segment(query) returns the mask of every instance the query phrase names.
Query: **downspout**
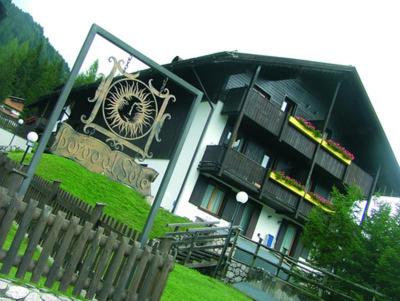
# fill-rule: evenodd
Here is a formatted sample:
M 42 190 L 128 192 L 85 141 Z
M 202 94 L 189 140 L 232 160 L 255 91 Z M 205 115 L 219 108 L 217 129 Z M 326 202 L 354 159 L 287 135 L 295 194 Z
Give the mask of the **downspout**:
M 175 214 L 176 208 L 177 210 L 178 203 L 188 179 L 190 171 L 191 171 L 196 157 L 197 157 L 200 147 L 205 135 L 214 112 L 215 108 L 209 97 L 209 96 L 197 72 L 193 66 L 192 70 L 206 98 L 207 102 L 209 105 L 211 110 L 208 115 L 205 126 L 204 127 L 200 137 L 199 140 L 198 144 L 196 146 L 194 154 L 191 159 L 190 163 L 185 175 L 184 180 L 181 186 L 175 201 L 171 212 Z

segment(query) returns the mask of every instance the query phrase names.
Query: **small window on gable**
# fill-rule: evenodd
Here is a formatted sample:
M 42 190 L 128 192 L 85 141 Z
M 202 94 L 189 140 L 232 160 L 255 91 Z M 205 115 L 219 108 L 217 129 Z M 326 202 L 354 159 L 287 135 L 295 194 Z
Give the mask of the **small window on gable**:
M 288 104 L 289 103 L 285 100 L 284 100 L 281 105 L 281 108 L 280 108 L 282 112 L 285 112 L 287 108 Z
M 220 211 L 223 201 L 225 193 L 222 190 L 215 186 L 211 184 L 209 184 L 204 194 L 201 202 L 200 207 L 214 214 L 218 214 Z
M 271 95 L 266 92 L 259 87 L 258 86 L 254 86 L 254 88 L 253 88 L 258 94 L 264 98 L 267 98 L 265 99 L 269 100 L 271 99 Z

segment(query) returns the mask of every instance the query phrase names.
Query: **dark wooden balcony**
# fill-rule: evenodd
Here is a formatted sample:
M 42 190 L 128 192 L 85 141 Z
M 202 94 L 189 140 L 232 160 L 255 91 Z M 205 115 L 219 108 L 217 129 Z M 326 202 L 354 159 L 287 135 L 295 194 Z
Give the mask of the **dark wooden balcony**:
M 244 155 L 233 149 L 229 149 L 225 146 L 219 145 L 208 145 L 199 166 L 199 170 L 203 173 L 209 174 L 226 182 L 247 188 L 257 195 L 261 196 L 262 202 L 271 207 L 279 211 L 294 214 L 301 198 L 296 194 L 271 179 L 264 181 L 266 174 L 266 169 Z M 300 204 L 299 208 L 301 216 L 306 218 L 313 205 L 304 200 L 302 201 L 308 204 Z
M 353 162 L 352 164 L 348 166 L 346 170 L 344 175 L 343 182 L 348 185 L 358 185 L 361 189 L 364 195 L 368 196 L 369 193 L 373 184 L 373 177 L 367 173 L 355 164 Z
M 238 114 L 243 104 L 244 106 L 244 116 L 248 118 L 264 129 L 277 136 L 281 130 L 285 117 L 285 112 L 282 112 L 279 105 L 266 98 L 254 89 L 249 92 L 247 99 L 244 99 L 246 91 L 246 88 L 237 88 L 229 91 L 226 98 L 222 114 Z
M 261 195 L 266 204 L 272 207 L 277 210 L 281 210 L 288 211 L 294 213 L 300 200 L 300 196 L 297 195 L 281 185 L 270 179 L 268 179 L 265 183 L 262 189 Z
M 218 176 L 220 173 L 222 178 L 237 182 L 241 185 L 251 189 L 253 191 L 258 191 L 262 184 L 266 171 L 263 167 L 256 162 L 248 158 L 244 155 L 233 149 L 229 149 L 225 146 L 221 145 L 208 145 L 199 166 L 199 170 L 203 172 Z
M 247 86 L 230 90 L 227 95 L 222 113 L 225 114 L 238 114 L 243 105 L 244 116 L 262 128 L 278 137 L 282 130 L 281 140 L 295 150 L 310 160 L 313 158 L 318 142 L 307 136 L 290 123 L 285 123 L 286 117 L 286 113 L 281 110 L 278 104 L 266 98 L 254 89 L 250 91 L 245 100 Z M 364 194 L 367 196 L 372 186 L 373 178 L 353 162 L 349 166 L 329 151 L 321 146 L 316 155 L 316 164 L 338 179 L 349 185 L 354 184 L 360 186 Z
M 315 141 L 312 140 L 303 134 L 298 130 L 292 126 L 291 125 L 287 125 L 284 130 L 282 134 L 282 140 L 289 145 L 301 153 L 310 160 L 312 158 L 315 151 L 317 145 Z

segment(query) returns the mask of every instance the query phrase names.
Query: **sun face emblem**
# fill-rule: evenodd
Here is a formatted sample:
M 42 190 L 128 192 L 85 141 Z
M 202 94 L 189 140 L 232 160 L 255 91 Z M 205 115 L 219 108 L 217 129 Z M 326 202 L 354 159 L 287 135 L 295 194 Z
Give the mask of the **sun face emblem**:
M 147 135 L 151 130 L 158 112 L 156 99 L 150 91 L 149 87 L 139 80 L 124 79 L 115 82 L 110 88 L 106 98 L 103 104 L 103 114 L 106 124 L 113 133 L 128 140 L 132 140 L 139 139 Z

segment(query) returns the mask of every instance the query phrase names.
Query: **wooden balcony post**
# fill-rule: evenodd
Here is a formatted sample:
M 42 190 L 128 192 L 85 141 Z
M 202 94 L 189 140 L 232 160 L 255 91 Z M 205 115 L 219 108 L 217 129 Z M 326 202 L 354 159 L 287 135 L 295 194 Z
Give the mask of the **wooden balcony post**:
M 368 211 L 370 204 L 371 201 L 376 188 L 377 182 L 379 179 L 381 170 L 381 166 L 380 164 L 375 175 L 374 180 L 373 185 L 372 185 L 368 196 L 366 205 L 364 209 L 360 224 L 360 226 L 362 226 L 365 219 L 366 219 Z
M 244 101 L 242 102 L 242 106 L 240 109 L 239 114 L 235 122 L 229 142 L 227 148 L 230 149 L 235 141 L 237 137 L 238 131 L 244 115 L 244 112 L 248 98 L 248 97 L 256 82 L 258 77 L 261 70 L 261 66 L 259 65 L 258 65 L 252 77 L 248 88 L 245 94 L 244 95 Z M 219 172 L 219 176 L 221 176 L 223 172 L 225 160 L 225 157 L 224 157 L 221 164 L 221 168 Z
M 331 102 L 328 112 L 325 118 L 325 120 L 322 131 L 323 138 L 325 138 L 326 133 L 325 132 L 327 128 L 334 106 L 336 102 L 338 93 L 342 83 L 343 79 L 341 79 L 337 82 L 336 86 Z M 315 167 L 316 162 L 316 158 L 321 147 L 321 144 L 318 143 L 313 155 L 310 168 L 308 172 L 308 173 L 305 185 L 305 192 L 306 194 L 309 190 L 310 182 L 313 171 Z M 297 217 L 299 213 L 300 205 L 303 200 L 303 196 L 299 202 L 296 209 L 295 217 Z

